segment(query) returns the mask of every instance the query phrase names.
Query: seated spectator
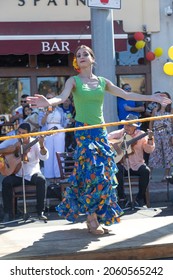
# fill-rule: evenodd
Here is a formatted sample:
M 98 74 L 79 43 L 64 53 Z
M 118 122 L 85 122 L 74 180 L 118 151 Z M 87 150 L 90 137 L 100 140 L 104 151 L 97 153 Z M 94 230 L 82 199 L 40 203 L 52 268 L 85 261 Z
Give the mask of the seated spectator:
M 1 115 L 0 118 L 0 135 L 4 136 L 2 135 L 7 133 L 6 132 L 4 128 L 3 127 L 3 126 L 5 123 L 7 121 L 5 116 Z
M 40 130 L 40 127 L 38 123 L 38 113 L 37 111 L 32 109 L 29 105 L 30 104 L 28 104 L 23 107 L 23 121 L 24 121 L 30 124 L 31 128 L 31 132 L 36 132 Z
M 146 117 L 151 117 L 152 115 L 153 109 L 157 107 L 158 107 L 159 104 L 156 102 L 152 102 L 148 103 L 148 105 L 146 107 L 146 111 L 145 109 L 146 115 Z M 160 91 L 156 91 L 155 93 L 154 91 L 154 94 L 161 93 Z
M 16 122 L 17 120 L 17 124 L 21 124 L 23 121 L 23 108 L 26 104 L 27 103 L 26 99 L 28 96 L 27 94 L 23 94 L 21 97 L 21 106 L 17 107 L 14 111 L 11 118 L 10 117 L 10 122 Z
M 12 171 L 12 174 L 4 178 L 2 182 L 2 194 L 4 213 L 4 217 L 3 222 L 8 222 L 14 218 L 12 214 L 13 205 L 12 195 L 13 191 L 13 187 L 20 185 L 22 185 L 23 179 L 23 175 L 24 173 L 25 184 L 26 186 L 30 184 L 36 185 L 37 205 L 37 211 L 39 219 L 45 220 L 47 219 L 44 213 L 44 205 L 45 193 L 46 181 L 40 170 L 39 160 L 47 160 L 49 155 L 48 151 L 44 145 L 44 138 L 39 136 L 38 142 L 31 147 L 27 153 L 27 159 L 22 168 L 19 166 L 18 170 L 16 169 L 15 162 L 16 162 L 15 157 L 15 153 L 20 151 L 21 143 L 20 139 L 12 139 L 6 140 L 0 144 L 0 154 L 4 155 L 11 154 L 11 162 L 9 162 L 9 167 Z M 29 123 L 22 123 L 19 127 L 17 132 L 19 135 L 29 133 L 31 129 Z M 24 145 L 32 142 L 36 138 L 26 137 L 22 139 Z
M 31 105 L 27 104 L 23 106 L 23 111 L 22 109 L 23 116 L 23 120 L 25 120 L 30 114 L 31 116 L 31 114 L 33 110 L 30 106 Z
M 118 182 L 118 186 L 117 188 L 120 207 L 124 208 L 128 201 L 125 194 L 123 184 L 124 186 L 124 176 L 128 176 L 128 167 L 129 169 L 130 175 L 139 175 L 139 189 L 135 201 L 136 206 L 142 206 L 146 205 L 146 198 L 145 198 L 147 186 L 148 186 L 150 175 L 150 171 L 149 167 L 145 163 L 143 155 L 144 151 L 148 153 L 152 153 L 155 147 L 154 141 L 153 134 L 150 130 L 147 137 L 142 130 L 138 129 L 140 125 L 136 123 L 132 124 L 126 124 L 122 129 L 114 131 L 108 134 L 108 139 L 110 142 L 114 140 L 119 140 L 117 146 L 117 143 L 111 144 L 117 152 L 120 160 L 117 166 L 119 170 L 117 174 L 116 174 Z M 138 119 L 138 117 L 130 113 L 126 118 L 126 120 L 134 120 Z M 126 152 L 121 149 L 121 144 L 127 145 L 127 157 Z M 132 144 L 128 147 L 128 140 L 134 140 Z M 141 136 L 140 140 L 135 140 L 137 136 Z

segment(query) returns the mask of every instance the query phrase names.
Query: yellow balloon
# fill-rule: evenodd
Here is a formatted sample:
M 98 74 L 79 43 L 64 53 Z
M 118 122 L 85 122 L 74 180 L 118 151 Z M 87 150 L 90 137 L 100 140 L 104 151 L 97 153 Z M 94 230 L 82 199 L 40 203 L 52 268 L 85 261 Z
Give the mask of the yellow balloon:
M 135 46 L 137 49 L 141 49 L 144 48 L 146 43 L 144 42 L 146 41 L 141 40 L 139 41 L 137 41 L 135 45 Z
M 164 73 L 170 76 L 173 76 L 173 62 L 168 62 L 164 64 L 163 69 Z
M 168 54 L 169 58 L 173 60 L 173 46 L 171 46 L 168 50 Z
M 163 52 L 163 49 L 160 47 L 159 47 L 155 49 L 154 52 L 155 56 L 158 57 L 162 56 Z

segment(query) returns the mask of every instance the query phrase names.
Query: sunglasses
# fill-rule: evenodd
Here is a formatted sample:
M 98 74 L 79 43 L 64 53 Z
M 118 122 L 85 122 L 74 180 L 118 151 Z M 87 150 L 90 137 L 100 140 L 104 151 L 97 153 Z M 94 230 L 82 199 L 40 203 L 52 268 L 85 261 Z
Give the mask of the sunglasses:
M 129 91 L 131 91 L 131 87 L 125 87 L 124 90 Z
M 27 103 L 27 101 L 21 101 L 21 103 Z

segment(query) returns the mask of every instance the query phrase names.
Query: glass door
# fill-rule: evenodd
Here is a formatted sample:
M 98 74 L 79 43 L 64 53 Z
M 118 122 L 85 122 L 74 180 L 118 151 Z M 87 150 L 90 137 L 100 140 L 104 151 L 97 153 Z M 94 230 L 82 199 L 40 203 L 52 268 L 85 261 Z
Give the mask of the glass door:
M 37 85 L 38 93 L 44 95 L 44 97 L 47 93 L 51 92 L 55 92 L 56 95 L 61 93 L 61 92 L 64 87 L 65 82 L 67 78 L 68 77 L 61 77 L 57 76 L 59 77 L 38 77 L 37 80 Z

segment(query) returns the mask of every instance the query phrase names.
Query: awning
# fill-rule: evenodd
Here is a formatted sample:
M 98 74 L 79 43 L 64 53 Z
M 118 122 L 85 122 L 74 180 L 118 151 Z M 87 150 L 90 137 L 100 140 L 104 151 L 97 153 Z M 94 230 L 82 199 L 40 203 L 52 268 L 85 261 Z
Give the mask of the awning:
M 44 54 L 67 53 L 74 52 L 78 45 L 85 44 L 91 47 L 91 30 L 89 21 L 81 21 L 77 22 L 73 21 L 74 22 L 4 22 L 0 22 L 0 55 L 4 55 L 13 54 L 18 55 L 29 54 L 31 55 Z M 118 52 L 127 50 L 127 34 L 123 30 L 121 22 L 114 21 L 114 32 L 115 50 Z

